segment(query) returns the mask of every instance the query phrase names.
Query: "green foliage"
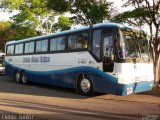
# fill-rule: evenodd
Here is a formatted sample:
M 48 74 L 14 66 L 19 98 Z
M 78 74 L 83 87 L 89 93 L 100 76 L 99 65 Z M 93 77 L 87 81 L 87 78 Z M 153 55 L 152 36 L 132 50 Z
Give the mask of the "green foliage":
M 68 11 L 72 14 L 74 15 L 73 18 L 74 22 L 78 24 L 80 23 L 81 24 L 90 25 L 98 23 L 102 23 L 105 18 L 110 18 L 110 16 L 109 9 L 112 4 L 111 2 L 107 2 L 104 0 L 96 1 L 98 0 L 64 0 L 48 0 L 49 7 L 55 11 L 62 13 L 63 12 Z
M 148 17 L 148 11 L 147 11 L 143 8 L 138 8 L 131 11 L 128 11 L 121 13 L 116 16 L 115 16 L 111 19 L 117 22 L 124 22 L 129 18 L 138 18 L 143 16 Z
M 3 0 L 1 1 L 0 2 L 0 7 L 6 10 L 12 11 L 14 10 L 18 10 L 19 12 L 18 14 L 13 16 L 12 19 L 16 25 L 22 26 L 24 27 L 28 27 L 35 30 L 35 29 L 39 31 L 43 34 L 47 34 L 53 32 L 54 32 L 53 26 L 57 26 L 55 27 L 60 30 L 64 30 L 69 29 L 72 23 L 74 23 L 69 20 L 69 18 L 60 17 L 59 19 L 59 23 L 55 24 L 57 25 L 53 25 L 54 21 L 55 12 L 60 13 L 62 13 L 68 11 L 73 15 L 72 20 L 77 24 L 82 23 L 80 24 L 90 25 L 98 23 L 102 23 L 104 19 L 109 18 L 110 18 L 109 7 L 113 4 L 104 0 L 96 1 L 98 0 L 45 0 L 47 1 L 41 0 Z
M 100 1 L 98 2 L 95 0 L 77 0 L 73 5 L 72 9 L 71 7 L 71 12 L 74 14 L 76 14 L 75 18 L 77 18 L 75 19 L 81 23 L 88 25 L 90 25 L 98 23 L 102 23 L 105 18 L 109 18 L 110 17 L 109 10 L 109 6 L 112 4 L 104 1 Z
M 159 22 L 160 16 L 160 0 L 155 0 L 152 2 L 149 1 L 151 0 L 127 0 L 125 4 L 123 5 L 124 7 L 131 6 L 135 8 L 131 11 L 128 11 L 121 13 L 117 15 L 112 18 L 112 21 L 117 22 L 121 22 L 119 23 L 126 22 L 127 22 L 134 25 L 138 24 L 139 25 L 148 24 L 148 26 L 154 25 L 156 29 L 157 28 L 160 26 Z
M 53 11 L 48 9 L 47 6 L 47 2 L 43 0 L 13 0 L 5 0 L 1 1 L 0 7 L 6 10 L 7 9 L 11 11 L 16 10 L 20 12 L 16 15 L 12 17 L 12 20 L 16 23 L 14 24 L 19 25 L 24 27 L 28 27 L 34 29 L 34 30 L 37 29 L 42 33 L 49 33 L 45 31 L 49 30 L 47 29 L 49 28 L 44 28 L 44 25 L 46 21 L 51 23 L 50 21 L 52 21 L 53 23 L 54 18 Z M 47 17 L 48 18 L 50 19 L 48 21 Z M 45 21 L 46 18 L 47 20 Z
M 149 12 L 144 8 L 137 8 L 131 11 L 127 11 L 119 14 L 115 16 L 111 19 L 112 22 L 121 23 L 127 23 L 134 26 L 140 27 L 146 22 L 143 20 L 143 16 L 144 17 L 148 18 L 149 16 Z
M 0 21 L 0 51 L 3 51 L 4 53 L 5 45 L 5 44 L 7 40 L 5 37 L 6 36 L 5 33 L 8 29 L 9 28 L 11 27 L 12 23 L 10 21 L 4 22 L 5 21 Z
M 69 7 L 70 8 L 72 3 L 70 2 L 72 1 L 67 0 L 69 1 L 65 0 L 47 0 L 48 2 L 47 1 L 47 6 L 48 8 L 53 10 L 59 13 L 63 13 L 69 11 Z
M 10 27 L 12 23 L 11 21 L 3 22 L 5 21 L 0 21 L 0 31 L 8 29 Z
M 23 4 L 25 0 L 1 0 L 0 3 L 0 8 L 4 8 L 2 9 L 10 11 L 19 9 L 22 4 Z
M 18 26 L 13 23 L 10 21 L 8 21 L 4 22 L 0 21 L 0 27 L 1 25 L 0 30 L 0 50 L 4 52 L 6 42 L 14 40 L 18 40 L 32 37 L 39 35 L 41 35 L 38 32 L 28 27 Z
M 42 34 L 38 33 L 39 32 L 28 27 L 18 26 L 13 24 L 11 28 L 12 29 L 15 31 L 15 34 L 12 36 L 11 37 L 9 40 L 19 40 L 32 37 L 41 35 Z
M 73 23 L 73 21 L 71 21 L 71 19 L 69 17 L 61 16 L 58 18 L 58 23 L 55 24 L 55 27 L 57 31 L 62 31 L 70 29 L 70 28 Z
M 46 7 L 46 3 L 42 0 L 29 0 L 31 1 L 25 0 L 26 1 L 22 4 L 21 5 L 20 10 L 19 8 L 20 12 L 20 13 L 13 17 L 13 20 L 16 21 L 14 22 L 18 24 L 19 23 L 25 26 L 29 26 L 28 25 L 33 27 L 35 30 L 36 28 L 40 23 L 43 18 L 49 14 L 50 14 L 50 10 L 49 12 L 48 9 Z

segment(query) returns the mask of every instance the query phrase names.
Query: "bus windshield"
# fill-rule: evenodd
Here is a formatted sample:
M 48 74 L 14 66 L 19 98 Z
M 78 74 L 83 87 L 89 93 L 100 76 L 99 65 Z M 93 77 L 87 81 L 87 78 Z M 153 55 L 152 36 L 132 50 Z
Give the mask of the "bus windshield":
M 119 54 L 119 58 L 129 60 L 137 59 L 142 60 L 146 62 L 149 60 L 149 48 L 147 39 L 141 38 L 141 39 L 137 37 L 135 33 L 133 31 L 129 31 L 121 30 L 120 39 L 120 52 L 117 54 Z

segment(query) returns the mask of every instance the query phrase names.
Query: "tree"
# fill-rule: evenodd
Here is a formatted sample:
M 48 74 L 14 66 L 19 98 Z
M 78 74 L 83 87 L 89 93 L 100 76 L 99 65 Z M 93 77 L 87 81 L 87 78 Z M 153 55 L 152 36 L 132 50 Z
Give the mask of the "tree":
M 98 23 L 102 23 L 105 18 L 109 18 L 110 16 L 110 11 L 109 9 L 112 4 L 111 2 L 106 2 L 106 0 L 74 0 L 53 0 L 48 0 L 48 7 L 54 10 L 55 11 L 62 13 L 63 12 L 70 11 L 70 13 L 74 16 L 72 17 L 76 24 L 92 25 Z M 56 3 L 60 3 L 61 4 L 56 4 Z
M 120 13 L 112 17 L 111 20 L 112 22 L 121 23 L 128 23 L 129 25 L 137 27 L 141 29 L 142 27 L 145 23 L 145 22 L 142 18 L 141 16 L 145 16 L 144 15 L 148 17 L 149 17 L 147 12 L 149 11 L 146 11 L 146 10 L 142 8 L 137 8 L 139 9 L 135 9 L 131 11 L 127 11 L 122 13 Z
M 129 0 L 124 4 L 125 8 L 127 6 L 133 6 L 134 8 L 134 10 L 125 12 L 120 14 L 116 16 L 115 16 L 113 20 L 119 22 L 117 21 L 122 22 L 126 21 L 133 25 L 137 25 L 141 27 L 141 25 L 146 24 L 149 26 L 150 30 L 150 47 L 152 55 L 154 67 L 154 78 L 156 82 L 160 81 L 159 74 L 159 62 L 158 62 L 160 58 L 160 40 L 158 36 L 160 36 L 159 32 L 160 30 L 160 0 L 151 0 L 153 1 L 147 0 Z M 155 33 L 153 33 L 153 27 L 155 27 Z
M 64 16 L 60 16 L 58 19 L 58 23 L 55 24 L 56 31 L 62 31 L 70 29 L 70 28 L 73 23 L 73 21 L 68 17 Z
M 20 12 L 12 18 L 15 23 L 15 24 L 20 25 L 24 27 L 29 27 L 33 29 L 37 29 L 39 31 L 43 34 L 48 34 L 52 32 L 53 28 L 54 17 L 55 13 L 51 10 L 48 10 L 46 6 L 47 5 L 46 1 L 42 0 L 2 0 L 0 3 L 0 7 L 4 9 L 10 11 L 17 10 Z
M 5 46 L 6 41 L 7 43 L 7 40 L 4 36 L 6 35 L 4 34 L 7 29 L 10 28 L 10 27 L 12 23 L 10 21 L 4 22 L 5 21 L 0 21 L 0 51 L 4 52 Z
M 105 18 L 109 18 L 110 17 L 109 10 L 109 6 L 111 6 L 111 3 L 101 0 L 102 1 L 92 0 L 79 0 L 75 1 L 75 3 L 74 0 L 71 2 L 74 2 L 73 5 L 72 9 L 71 7 L 71 12 L 72 14 L 76 14 L 76 16 L 74 17 L 76 21 L 78 21 L 83 24 L 86 25 L 92 25 L 98 23 L 102 23 Z
M 47 6 L 48 8 L 53 10 L 61 14 L 61 13 L 68 12 L 70 7 L 71 7 L 71 3 L 72 4 L 70 0 L 47 0 Z
M 20 26 L 15 25 L 13 22 L 9 21 L 0 21 L 0 51 L 3 51 L 4 53 L 5 47 L 6 42 L 13 40 L 18 40 L 27 38 L 36 36 L 40 35 L 37 31 L 32 29 L 28 27 Z

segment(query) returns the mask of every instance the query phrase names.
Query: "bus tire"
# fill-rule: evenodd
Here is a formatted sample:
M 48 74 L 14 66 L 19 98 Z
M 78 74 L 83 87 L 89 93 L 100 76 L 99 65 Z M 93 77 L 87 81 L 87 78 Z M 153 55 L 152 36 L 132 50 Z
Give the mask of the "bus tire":
M 26 73 L 25 71 L 22 71 L 21 77 L 22 83 L 23 84 L 25 85 L 28 84 Z
M 21 83 L 22 82 L 21 79 L 21 75 L 20 71 L 16 70 L 14 75 L 14 79 L 17 83 Z
M 78 92 L 83 95 L 88 96 L 92 96 L 93 94 L 93 85 L 91 81 L 88 76 L 83 74 L 82 76 L 81 74 L 78 80 L 77 86 L 78 88 Z

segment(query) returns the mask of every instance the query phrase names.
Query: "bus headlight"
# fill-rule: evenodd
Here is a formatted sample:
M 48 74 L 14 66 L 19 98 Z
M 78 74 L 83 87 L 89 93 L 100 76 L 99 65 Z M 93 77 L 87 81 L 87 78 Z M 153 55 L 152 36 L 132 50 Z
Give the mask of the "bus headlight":
M 131 87 L 127 87 L 127 91 L 126 91 L 128 96 L 128 94 L 131 94 L 133 93 L 133 88 Z
M 121 84 L 125 84 L 126 79 L 125 81 L 125 79 L 121 77 L 121 78 L 118 79 L 118 83 Z
M 134 78 L 130 77 L 131 78 L 127 77 L 126 78 L 124 77 L 119 77 L 118 82 L 120 84 L 129 84 L 134 83 L 135 79 L 134 81 Z

